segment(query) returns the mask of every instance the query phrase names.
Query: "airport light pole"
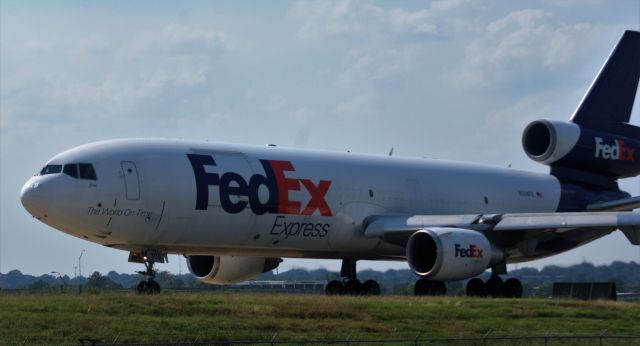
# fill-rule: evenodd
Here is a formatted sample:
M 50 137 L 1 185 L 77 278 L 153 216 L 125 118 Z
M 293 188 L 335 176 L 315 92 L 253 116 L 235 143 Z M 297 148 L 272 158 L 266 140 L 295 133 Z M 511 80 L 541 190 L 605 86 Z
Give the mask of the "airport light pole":
M 81 277 L 82 277 L 81 272 L 81 260 L 82 256 L 86 250 L 84 249 L 83 249 L 80 254 L 78 260 L 78 276 Z
M 62 282 L 62 285 L 60 287 L 60 292 L 64 294 L 65 288 L 67 285 L 67 284 L 60 272 L 54 271 L 52 271 L 51 274 L 57 274 Z
M 57 274 L 61 280 L 64 286 L 68 285 L 67 284 L 60 272 L 54 271 L 52 271 L 51 274 Z

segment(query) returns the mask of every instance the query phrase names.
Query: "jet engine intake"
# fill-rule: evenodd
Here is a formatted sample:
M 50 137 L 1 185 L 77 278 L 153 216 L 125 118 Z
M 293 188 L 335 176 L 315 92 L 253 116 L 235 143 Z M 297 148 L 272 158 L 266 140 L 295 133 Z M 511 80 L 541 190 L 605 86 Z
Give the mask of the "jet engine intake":
M 251 257 L 245 256 L 220 256 L 198 255 L 191 255 L 187 257 L 187 263 L 190 271 L 197 279 L 208 284 L 222 284 L 220 285 L 232 284 L 249 280 L 256 277 L 260 274 L 277 268 L 282 259 L 278 258 Z
M 523 132 L 522 143 L 525 153 L 533 160 L 545 164 L 550 164 L 564 157 L 572 151 L 577 143 L 581 132 L 580 126 L 574 123 L 557 121 L 542 120 L 538 120 L 529 124 Z
M 447 281 L 460 280 L 478 275 L 492 265 L 502 262 L 504 258 L 504 251 L 492 245 L 486 237 L 481 233 L 473 230 L 453 228 L 431 228 L 417 231 L 409 238 L 406 248 L 407 260 L 412 271 L 423 278 L 436 281 Z

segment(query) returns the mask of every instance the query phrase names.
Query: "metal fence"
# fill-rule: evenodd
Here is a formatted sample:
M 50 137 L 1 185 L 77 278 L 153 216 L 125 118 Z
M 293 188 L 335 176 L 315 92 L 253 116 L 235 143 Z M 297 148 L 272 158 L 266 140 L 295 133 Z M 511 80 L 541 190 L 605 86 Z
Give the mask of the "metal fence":
M 422 345 L 489 346 L 524 345 L 528 346 L 567 345 L 592 345 L 605 346 L 640 345 L 640 335 L 633 336 L 629 335 L 548 335 L 526 336 L 495 336 L 473 337 L 445 338 L 422 337 L 418 335 L 413 338 L 381 339 L 358 339 L 349 337 L 342 339 L 290 340 L 280 340 L 277 335 L 269 339 L 255 340 L 234 340 L 220 339 L 216 340 L 196 338 L 191 341 L 159 341 L 135 343 L 123 341 L 119 342 L 119 337 L 104 339 L 87 337 L 78 339 L 77 343 L 66 341 L 39 338 L 39 337 L 27 338 L 14 344 L 29 345 L 41 344 L 54 345 L 137 345 L 141 346 L 154 345 L 274 345 L 280 346 L 285 345 L 411 345 Z

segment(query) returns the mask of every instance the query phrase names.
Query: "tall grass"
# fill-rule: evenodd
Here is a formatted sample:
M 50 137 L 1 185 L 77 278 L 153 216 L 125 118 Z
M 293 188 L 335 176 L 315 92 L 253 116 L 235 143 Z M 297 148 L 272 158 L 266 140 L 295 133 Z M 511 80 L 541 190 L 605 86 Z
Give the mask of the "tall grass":
M 274 335 L 281 340 L 321 340 L 413 338 L 417 335 L 437 337 L 472 337 L 485 335 L 489 330 L 492 335 L 558 335 L 581 334 L 597 335 L 605 331 L 610 335 L 640 335 L 640 303 L 564 301 L 537 299 L 478 299 L 455 297 L 329 297 L 317 295 L 248 294 L 222 293 L 165 293 L 155 296 L 115 293 L 81 295 L 61 294 L 30 295 L 0 294 L 0 344 L 29 342 L 52 343 L 74 342 L 83 337 L 97 338 L 105 342 L 145 342 L 207 340 L 271 339 Z

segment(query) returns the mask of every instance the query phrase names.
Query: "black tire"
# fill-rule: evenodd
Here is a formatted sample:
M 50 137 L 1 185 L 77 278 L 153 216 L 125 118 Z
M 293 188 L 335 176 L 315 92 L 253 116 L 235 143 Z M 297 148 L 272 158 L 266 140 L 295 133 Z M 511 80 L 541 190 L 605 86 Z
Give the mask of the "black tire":
M 521 298 L 523 295 L 523 287 L 519 279 L 513 278 L 509 278 L 504 284 L 504 296 L 508 298 Z
M 369 295 L 376 296 L 380 295 L 381 291 L 379 284 L 376 281 L 372 280 L 366 280 L 363 284 L 363 292 L 365 295 Z
M 143 294 L 147 292 L 147 281 L 142 281 L 138 283 L 136 287 L 136 292 L 139 294 Z
M 345 292 L 345 288 L 341 281 L 335 280 L 331 280 L 327 285 L 325 289 L 326 294 L 329 295 L 343 295 Z
M 159 283 L 153 280 L 151 280 L 147 282 L 147 293 L 150 294 L 156 294 L 160 293 L 161 289 Z
M 446 284 L 443 282 L 439 281 L 437 282 L 433 282 L 431 291 L 431 295 L 437 296 L 441 296 L 446 295 Z
M 485 297 L 486 295 L 485 284 L 480 278 L 473 278 L 467 282 L 466 288 L 466 292 L 467 296 L 474 297 Z
M 429 281 L 425 279 L 420 279 L 416 281 L 414 288 L 414 294 L 415 296 L 419 296 L 428 295 L 430 290 L 430 281 Z
M 432 296 L 438 296 L 446 294 L 446 283 L 439 281 L 431 281 L 423 278 L 418 280 L 415 285 L 414 290 L 414 294 L 417 296 L 427 295 Z
M 359 280 L 355 279 L 347 280 L 344 286 L 345 288 L 345 293 L 351 295 L 360 295 L 364 293 L 363 286 L 363 285 Z
M 500 277 L 496 275 L 493 275 L 485 282 L 485 286 L 486 294 L 491 297 L 504 297 L 504 282 Z

